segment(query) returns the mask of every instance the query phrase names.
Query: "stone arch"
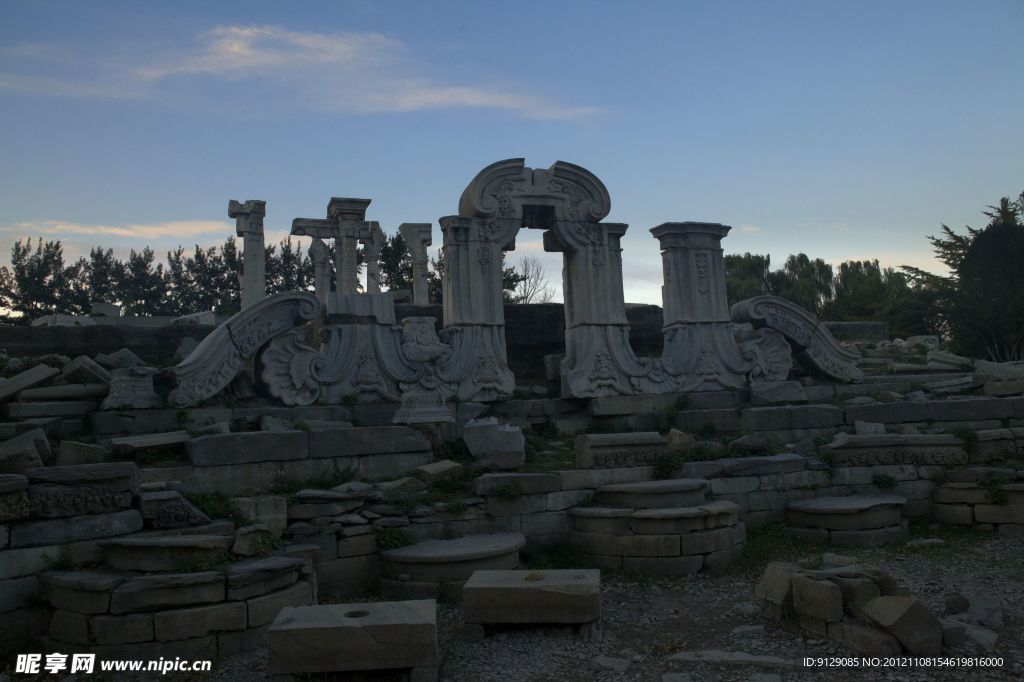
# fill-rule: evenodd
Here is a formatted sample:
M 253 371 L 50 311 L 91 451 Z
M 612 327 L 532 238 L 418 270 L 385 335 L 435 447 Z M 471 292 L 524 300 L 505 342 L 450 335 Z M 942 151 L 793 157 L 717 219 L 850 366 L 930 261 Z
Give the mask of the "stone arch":
M 444 284 L 444 315 L 446 328 L 459 330 L 462 339 L 478 338 L 477 347 L 469 355 L 494 359 L 485 366 L 498 368 L 509 386 L 515 386 L 505 360 L 504 321 L 500 263 L 503 251 L 513 250 L 518 232 L 523 226 L 544 229 L 544 250 L 564 253 L 563 290 L 565 297 L 566 357 L 562 367 L 564 396 L 587 397 L 634 393 L 651 373 L 650 363 L 638 360 L 629 347 L 622 278 L 620 239 L 628 227 L 623 224 L 600 222 L 610 213 L 611 203 L 607 188 L 593 173 L 577 165 L 559 161 L 547 169 L 529 169 L 521 157 L 492 163 L 477 174 L 461 195 L 458 215 L 441 218 L 446 268 Z

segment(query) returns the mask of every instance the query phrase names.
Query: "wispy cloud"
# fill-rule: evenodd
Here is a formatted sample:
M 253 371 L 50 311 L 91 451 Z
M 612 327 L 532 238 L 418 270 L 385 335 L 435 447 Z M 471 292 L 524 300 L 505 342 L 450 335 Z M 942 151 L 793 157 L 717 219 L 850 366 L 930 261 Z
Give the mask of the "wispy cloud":
M 168 237 L 182 238 L 219 233 L 227 235 L 234 234 L 234 226 L 232 222 L 213 220 L 173 221 L 151 224 L 95 225 L 56 220 L 40 220 L 0 226 L 0 232 L 11 233 L 25 237 L 43 236 L 84 235 L 110 236 L 140 239 L 156 239 Z
M 280 100 L 318 110 L 346 114 L 361 114 L 467 108 L 502 110 L 530 119 L 569 120 L 589 118 L 600 110 L 592 106 L 568 106 L 520 88 L 445 82 L 426 76 L 422 55 L 413 55 L 400 40 L 375 32 L 320 33 L 293 31 L 282 26 L 220 26 L 201 35 L 194 46 L 116 61 L 76 54 L 69 59 L 53 59 L 53 46 L 26 44 L 3 48 L 3 53 L 25 69 L 0 71 L 0 88 L 30 93 L 77 97 L 177 99 L 194 95 L 193 87 L 210 78 L 223 84 L 260 84 L 260 106 L 267 107 Z M 60 73 L 61 64 L 76 64 L 75 74 Z M 273 97 L 267 88 L 275 88 L 283 97 Z
M 757 233 L 762 231 L 762 227 L 757 225 L 749 224 L 745 224 L 737 228 L 737 232 L 750 234 Z

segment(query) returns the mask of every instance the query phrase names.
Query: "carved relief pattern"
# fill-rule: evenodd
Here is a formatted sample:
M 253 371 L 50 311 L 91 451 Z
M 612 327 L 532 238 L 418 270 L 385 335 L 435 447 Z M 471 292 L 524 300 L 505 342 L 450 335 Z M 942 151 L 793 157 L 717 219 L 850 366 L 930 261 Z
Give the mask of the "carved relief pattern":
M 697 274 L 697 292 L 705 296 L 709 291 L 709 256 L 705 253 L 697 253 L 695 256 L 695 266 Z

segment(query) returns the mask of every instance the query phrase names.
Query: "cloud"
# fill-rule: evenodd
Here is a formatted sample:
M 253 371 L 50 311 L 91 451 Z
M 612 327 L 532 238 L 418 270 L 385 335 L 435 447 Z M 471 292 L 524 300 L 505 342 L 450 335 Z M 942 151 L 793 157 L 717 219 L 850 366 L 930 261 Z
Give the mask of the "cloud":
M 234 234 L 234 224 L 227 221 L 209 220 L 173 221 L 151 224 L 94 225 L 55 220 L 40 220 L 38 221 L 21 222 L 0 227 L 0 232 L 13 233 L 27 237 L 37 236 L 90 235 L 100 235 L 131 238 L 142 238 L 187 237 L 217 233 L 221 233 L 227 236 Z
M 62 60 L 52 59 L 52 46 L 26 44 L 3 49 L 4 54 L 25 64 L 27 72 L 0 71 L 0 88 L 35 94 L 113 98 L 136 98 L 183 101 L 206 79 L 226 84 L 258 84 L 261 106 L 266 107 L 275 102 L 299 103 L 311 109 L 346 114 L 395 113 L 449 109 L 486 109 L 506 111 L 528 119 L 557 120 L 587 119 L 600 111 L 594 106 L 568 106 L 514 87 L 443 82 L 423 75 L 428 68 L 420 55 L 411 54 L 400 40 L 375 32 L 320 33 L 295 31 L 279 26 L 219 26 L 201 35 L 194 47 L 114 61 L 73 54 Z M 81 73 L 46 73 L 72 62 Z M 226 92 L 221 100 L 237 99 Z
M 745 224 L 737 228 L 737 232 L 751 234 L 761 232 L 762 228 L 760 226 L 751 224 Z

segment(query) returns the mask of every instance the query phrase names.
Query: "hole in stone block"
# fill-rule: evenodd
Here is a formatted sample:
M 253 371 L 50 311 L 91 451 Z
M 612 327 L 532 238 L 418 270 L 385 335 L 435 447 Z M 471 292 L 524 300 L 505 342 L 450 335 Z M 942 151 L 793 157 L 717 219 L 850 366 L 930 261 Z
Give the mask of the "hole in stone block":
M 344 617 L 349 618 L 361 618 L 370 614 L 367 610 L 355 610 L 344 613 Z

